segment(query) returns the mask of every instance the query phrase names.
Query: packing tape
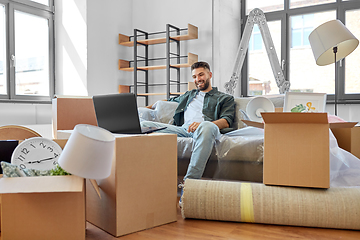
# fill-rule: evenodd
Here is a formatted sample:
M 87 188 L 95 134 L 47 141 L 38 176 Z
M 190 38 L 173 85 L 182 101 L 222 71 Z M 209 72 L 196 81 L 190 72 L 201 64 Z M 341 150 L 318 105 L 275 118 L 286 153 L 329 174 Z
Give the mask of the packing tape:
M 241 186 L 241 196 L 240 200 L 241 214 L 241 221 L 246 222 L 255 222 L 254 217 L 253 199 L 252 192 L 251 184 L 249 183 L 242 183 Z

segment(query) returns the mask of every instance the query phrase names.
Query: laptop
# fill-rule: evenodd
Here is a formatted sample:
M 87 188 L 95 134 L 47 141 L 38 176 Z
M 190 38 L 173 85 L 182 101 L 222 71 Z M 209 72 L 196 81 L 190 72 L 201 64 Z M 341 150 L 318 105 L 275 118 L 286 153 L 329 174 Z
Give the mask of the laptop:
M 138 114 L 136 98 L 133 93 L 122 93 L 120 94 L 97 95 L 93 96 L 93 100 L 98 126 L 103 128 L 113 133 L 130 134 L 146 134 L 164 129 L 167 127 L 156 128 L 158 127 L 145 127 L 141 128 Z

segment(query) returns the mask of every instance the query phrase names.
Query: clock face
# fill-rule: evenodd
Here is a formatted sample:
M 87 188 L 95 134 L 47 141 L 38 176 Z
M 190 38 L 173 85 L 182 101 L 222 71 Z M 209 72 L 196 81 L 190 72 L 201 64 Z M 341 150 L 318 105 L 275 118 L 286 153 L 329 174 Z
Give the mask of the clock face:
M 62 151 L 61 147 L 55 142 L 49 139 L 40 137 L 33 137 L 35 138 L 30 138 L 20 143 L 15 149 L 12 155 L 11 163 L 16 165 L 23 169 L 29 168 L 27 169 L 49 170 L 55 168 L 57 164 L 58 159 Z

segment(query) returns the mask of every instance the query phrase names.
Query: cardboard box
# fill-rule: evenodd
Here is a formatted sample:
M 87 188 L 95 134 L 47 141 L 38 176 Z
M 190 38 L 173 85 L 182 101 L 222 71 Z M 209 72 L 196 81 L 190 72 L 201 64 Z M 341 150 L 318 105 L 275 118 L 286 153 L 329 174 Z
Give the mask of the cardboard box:
M 333 133 L 337 140 L 338 144 L 339 147 L 351 153 L 355 156 L 359 158 L 360 158 L 360 126 L 355 126 L 356 123 L 352 123 L 350 127 L 344 128 L 333 128 L 331 129 Z
M 329 125 L 326 113 L 285 113 L 278 112 L 274 113 L 261 113 L 265 123 L 263 176 L 263 180 L 264 184 L 271 185 L 296 186 L 303 187 L 326 188 L 330 187 L 329 147 Z M 248 120 L 246 123 L 257 127 L 261 127 L 261 123 L 252 124 Z
M 1 223 L 2 230 L 1 237 L 2 240 L 10 240 L 25 239 L 29 240 L 48 239 L 57 240 L 72 239 L 76 240 L 85 239 L 85 190 L 84 179 L 76 176 L 44 176 L 42 177 L 30 177 L 4 178 L 0 179 L 0 193 L 2 194 L 1 213 L 2 218 Z
M 101 194 L 101 200 L 91 185 L 87 181 L 86 188 L 86 220 L 116 237 L 150 228 L 172 222 L 177 221 L 177 136 L 172 134 L 163 134 L 156 133 L 147 135 L 116 135 L 115 153 L 112 165 L 111 175 L 106 179 L 96 181 L 99 185 Z
M 88 124 L 97 126 L 97 121 L 93 101 L 91 97 L 72 97 L 58 96 L 52 100 L 53 122 L 53 134 L 54 138 L 58 138 L 57 135 L 57 130 L 71 130 L 78 124 Z
M 25 140 L 21 140 L 19 141 L 7 141 L 9 142 L 5 144 L 10 144 L 11 148 L 11 152 L 10 153 L 6 153 L 7 155 L 4 154 L 3 157 L 5 157 L 8 159 L 1 159 L 1 161 L 6 161 L 10 163 L 11 161 L 11 156 L 12 152 L 15 148 L 17 146 L 18 142 L 21 142 Z M 66 144 L 67 140 L 68 139 L 54 139 L 53 141 L 57 142 L 62 149 L 63 149 Z M 2 196 L 0 193 L 0 217 L 1 215 L 1 200 Z M 0 218 L 0 232 L 1 230 L 1 216 Z M 0 174 L 0 179 L 4 176 L 2 175 L 4 174 Z M 2 173 L 2 169 L 1 168 L 1 173 Z M 2 146 L 3 147 L 6 145 Z M 4 150 L 3 148 L 2 150 Z M 6 150 L 8 150 L 7 148 Z

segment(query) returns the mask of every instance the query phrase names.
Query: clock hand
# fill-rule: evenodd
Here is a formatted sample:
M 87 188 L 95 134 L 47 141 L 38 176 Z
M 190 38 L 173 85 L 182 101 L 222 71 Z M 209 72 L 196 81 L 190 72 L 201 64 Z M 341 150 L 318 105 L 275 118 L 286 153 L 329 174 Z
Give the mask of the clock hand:
M 42 161 L 46 161 L 51 160 L 57 157 L 50 157 L 52 158 L 48 158 L 40 160 L 32 161 L 31 163 L 29 160 L 28 164 L 37 163 L 41 163 Z

